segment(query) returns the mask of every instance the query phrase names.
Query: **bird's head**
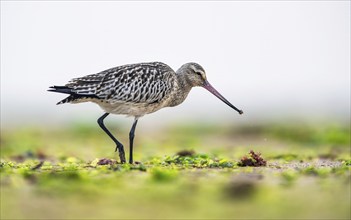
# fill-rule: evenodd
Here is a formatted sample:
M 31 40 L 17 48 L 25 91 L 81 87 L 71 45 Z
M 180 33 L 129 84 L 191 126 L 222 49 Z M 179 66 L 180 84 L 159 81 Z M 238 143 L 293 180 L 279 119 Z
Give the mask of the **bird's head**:
M 199 64 L 195 63 L 188 63 L 181 66 L 181 67 L 178 71 L 183 73 L 186 80 L 188 84 L 189 84 L 193 87 L 198 86 L 203 86 L 207 80 L 205 71 Z
M 203 67 L 196 63 L 188 63 L 181 66 L 181 67 L 177 72 L 184 74 L 187 83 L 193 87 L 198 86 L 200 86 L 206 89 L 229 106 L 235 110 L 240 114 L 243 114 L 243 111 L 238 109 L 233 105 L 218 92 L 207 80 L 206 74 L 204 69 L 203 68 Z

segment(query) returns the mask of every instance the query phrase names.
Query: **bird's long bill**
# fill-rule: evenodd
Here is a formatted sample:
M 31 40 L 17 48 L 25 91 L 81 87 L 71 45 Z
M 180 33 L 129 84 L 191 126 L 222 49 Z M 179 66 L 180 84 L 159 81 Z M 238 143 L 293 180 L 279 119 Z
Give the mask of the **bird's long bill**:
M 230 107 L 237 111 L 239 114 L 243 114 L 243 112 L 244 111 L 240 110 L 233 105 L 217 91 L 208 81 L 205 81 L 205 84 L 202 86 L 214 95 L 221 100 Z

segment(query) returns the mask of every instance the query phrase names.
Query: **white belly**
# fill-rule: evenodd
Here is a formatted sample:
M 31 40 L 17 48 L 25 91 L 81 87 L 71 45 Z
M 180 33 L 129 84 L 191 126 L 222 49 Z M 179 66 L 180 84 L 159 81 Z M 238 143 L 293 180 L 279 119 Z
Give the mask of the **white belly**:
M 148 114 L 156 111 L 162 108 L 163 106 L 158 103 L 152 104 L 142 104 L 136 103 L 122 102 L 110 103 L 106 102 L 92 101 L 95 103 L 99 105 L 105 112 L 113 114 L 120 114 L 129 116 L 140 117 L 146 114 Z

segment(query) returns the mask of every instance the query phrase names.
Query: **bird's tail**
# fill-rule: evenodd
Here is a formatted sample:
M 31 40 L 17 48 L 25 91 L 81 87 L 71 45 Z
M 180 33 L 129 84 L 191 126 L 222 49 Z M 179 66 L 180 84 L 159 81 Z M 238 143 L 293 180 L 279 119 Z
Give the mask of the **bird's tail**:
M 85 100 L 85 101 L 90 98 L 97 98 L 97 96 L 93 94 L 77 94 L 77 92 L 71 88 L 70 88 L 66 86 L 51 86 L 49 90 L 46 91 L 53 92 L 61 93 L 65 94 L 69 94 L 69 96 L 57 103 L 57 105 L 61 104 L 68 103 L 75 101 L 74 103 L 76 103 Z
M 53 92 L 61 93 L 65 94 L 69 94 L 69 96 L 57 103 L 57 105 L 61 104 L 68 103 L 77 99 L 78 98 L 74 91 L 70 88 L 66 86 L 51 86 L 49 90 L 46 91 Z
M 70 88 L 66 86 L 53 86 L 49 87 L 50 89 L 46 91 L 61 93 L 70 94 L 74 93 L 71 88 Z

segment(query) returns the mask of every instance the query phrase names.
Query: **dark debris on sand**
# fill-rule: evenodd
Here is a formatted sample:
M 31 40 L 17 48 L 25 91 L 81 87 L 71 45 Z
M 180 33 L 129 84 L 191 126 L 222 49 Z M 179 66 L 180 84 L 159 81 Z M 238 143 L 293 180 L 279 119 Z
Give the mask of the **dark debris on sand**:
M 195 155 L 195 151 L 193 150 L 181 150 L 183 151 L 179 151 L 176 155 L 181 156 L 179 157 L 183 157 L 190 156 L 190 157 Z
M 266 160 L 265 160 L 261 157 L 261 153 L 255 153 L 252 149 L 249 153 L 249 155 L 245 156 L 242 157 L 238 164 L 238 166 L 243 166 L 241 167 L 247 166 L 258 167 L 262 166 L 266 166 L 267 164 Z
M 103 158 L 99 160 L 97 164 L 100 165 L 112 165 L 117 163 L 117 161 L 115 160 L 110 159 L 106 158 Z

